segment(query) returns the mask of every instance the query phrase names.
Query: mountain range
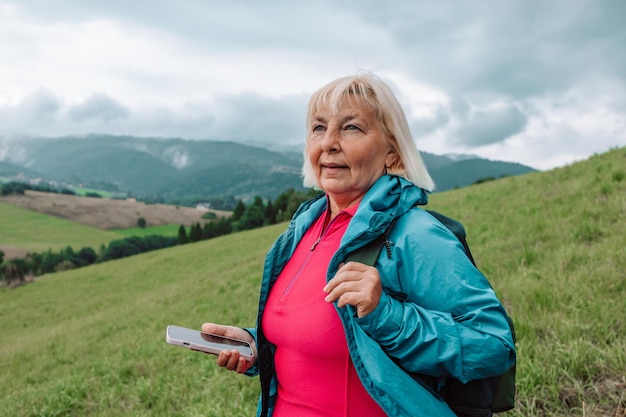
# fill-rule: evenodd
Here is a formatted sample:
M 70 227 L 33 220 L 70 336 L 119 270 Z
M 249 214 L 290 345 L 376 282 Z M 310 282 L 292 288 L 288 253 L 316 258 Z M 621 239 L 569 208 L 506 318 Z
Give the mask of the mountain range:
M 256 195 L 273 198 L 289 188 L 302 190 L 300 173 L 303 154 L 292 150 L 278 151 L 233 142 L 171 138 L 152 138 L 104 135 L 89 135 L 81 137 L 28 138 L 0 143 L 0 177 L 50 181 L 70 185 L 128 193 L 141 198 L 156 198 L 166 202 L 184 198 L 204 198 L 217 195 L 227 195 L 246 200 Z M 461 157 L 436 155 L 422 152 L 422 156 L 437 186 L 437 191 L 463 187 L 484 179 L 523 174 L 535 170 L 530 167 L 515 163 L 495 161 L 465 155 Z

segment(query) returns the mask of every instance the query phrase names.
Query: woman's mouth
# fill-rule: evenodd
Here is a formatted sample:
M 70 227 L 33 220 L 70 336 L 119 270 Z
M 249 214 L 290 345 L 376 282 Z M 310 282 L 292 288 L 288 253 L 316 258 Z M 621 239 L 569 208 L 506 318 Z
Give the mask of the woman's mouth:
M 321 165 L 323 169 L 328 169 L 333 170 L 347 168 L 345 167 L 347 166 L 334 163 L 322 163 Z

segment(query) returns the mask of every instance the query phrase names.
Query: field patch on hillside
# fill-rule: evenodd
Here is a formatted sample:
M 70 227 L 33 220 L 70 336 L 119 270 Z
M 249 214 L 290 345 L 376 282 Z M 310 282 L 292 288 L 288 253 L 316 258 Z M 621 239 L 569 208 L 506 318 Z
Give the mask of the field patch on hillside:
M 12 195 L 0 197 L 0 202 L 24 208 L 104 230 L 115 229 L 123 229 L 136 227 L 138 218 L 143 217 L 146 221 L 148 226 L 154 226 L 172 224 L 190 226 L 198 222 L 203 225 L 207 221 L 201 217 L 207 212 L 193 208 L 161 204 L 147 204 L 133 200 L 117 200 L 102 198 L 84 197 L 27 190 L 24 195 Z M 215 211 L 218 216 L 226 216 L 229 212 Z
M 6 259 L 25 256 L 25 252 L 34 252 L 41 253 L 50 249 L 54 251 L 62 249 L 69 246 L 77 250 L 87 245 L 97 250 L 101 244 L 108 244 L 111 240 L 119 239 L 120 235 L 111 231 L 103 230 L 63 219 L 43 214 L 8 204 L 4 204 L 0 198 L 0 248 L 5 254 Z

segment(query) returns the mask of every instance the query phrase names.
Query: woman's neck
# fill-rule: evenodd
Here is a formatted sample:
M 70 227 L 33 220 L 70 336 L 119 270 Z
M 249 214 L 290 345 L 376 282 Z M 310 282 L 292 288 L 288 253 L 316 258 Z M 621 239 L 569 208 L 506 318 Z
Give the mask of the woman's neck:
M 346 209 L 358 204 L 363 199 L 364 195 L 360 195 L 360 196 L 354 199 L 343 201 L 339 201 L 329 196 L 328 197 L 328 205 L 327 209 L 328 213 L 329 221 L 336 217 L 339 212 Z

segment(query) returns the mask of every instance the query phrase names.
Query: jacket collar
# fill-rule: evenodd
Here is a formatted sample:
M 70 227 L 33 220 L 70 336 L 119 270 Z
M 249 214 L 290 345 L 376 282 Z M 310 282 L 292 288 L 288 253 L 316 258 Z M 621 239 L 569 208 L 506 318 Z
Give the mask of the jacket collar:
M 366 193 L 348 227 L 342 240 L 342 244 L 353 240 L 357 237 L 363 237 L 367 240 L 380 235 L 385 231 L 394 218 L 399 217 L 416 205 L 426 205 L 428 201 L 428 193 L 404 178 L 394 175 L 382 175 Z M 296 236 L 301 236 L 325 210 L 327 206 L 326 198 L 323 194 L 303 203 L 294 215 L 292 225 L 295 229 Z
M 368 230 L 378 235 L 382 234 L 394 219 L 401 216 L 416 205 L 426 205 L 428 201 L 428 195 L 425 191 L 404 178 L 394 175 L 384 175 L 377 180 L 364 197 L 344 236 L 344 240 L 350 240 L 361 231 Z

